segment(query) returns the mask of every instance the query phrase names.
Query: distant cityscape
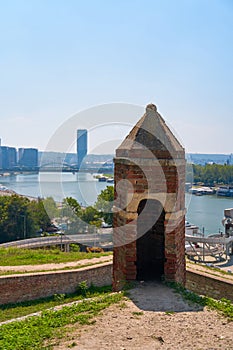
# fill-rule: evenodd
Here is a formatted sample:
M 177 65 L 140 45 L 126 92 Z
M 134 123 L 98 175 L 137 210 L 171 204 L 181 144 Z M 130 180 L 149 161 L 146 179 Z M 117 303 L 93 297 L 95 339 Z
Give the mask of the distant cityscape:
M 95 154 L 87 154 L 88 150 L 87 148 L 88 132 L 86 129 L 77 129 L 77 149 L 76 153 L 46 152 L 39 151 L 35 148 L 19 148 L 18 151 L 15 147 L 3 146 L 2 147 L 0 138 L 0 173 L 11 171 L 9 172 L 26 171 L 54 171 L 58 170 L 67 171 L 82 171 L 113 172 L 114 165 L 113 162 L 114 154 L 103 154 L 99 155 Z M 233 165 L 233 154 L 209 154 L 187 153 L 186 156 L 187 162 L 200 165 L 211 164 L 224 164 Z
M 213 164 L 220 164 L 224 165 L 225 164 L 229 165 L 233 165 L 233 154 L 207 154 L 191 153 L 187 153 L 186 156 L 187 161 L 191 163 L 200 165 Z
M 35 148 L 19 148 L 18 151 L 15 147 L 3 146 L 0 138 L 0 173 L 9 172 L 22 172 L 54 171 L 69 171 L 76 172 L 74 171 L 107 172 L 113 172 L 113 154 L 105 154 L 101 155 L 87 154 L 87 149 L 88 131 L 85 129 L 77 129 L 77 153 L 47 152 L 42 152 Z

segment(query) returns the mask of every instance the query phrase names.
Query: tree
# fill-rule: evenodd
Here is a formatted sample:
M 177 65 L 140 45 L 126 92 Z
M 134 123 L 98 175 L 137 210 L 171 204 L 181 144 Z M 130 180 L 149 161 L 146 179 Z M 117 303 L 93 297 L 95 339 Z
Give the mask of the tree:
M 92 226 L 99 227 L 101 226 L 101 222 L 100 218 L 101 216 L 98 210 L 96 209 L 92 206 L 89 206 L 82 210 L 80 217 L 81 220 L 86 223 Z M 91 229 L 90 226 L 89 229 Z
M 56 203 L 52 197 L 48 197 L 42 200 L 42 201 L 45 209 L 49 217 L 52 219 L 58 216 L 59 215 L 59 211 L 57 207 Z
M 0 242 L 6 242 L 14 240 L 26 238 L 31 236 L 34 232 L 34 225 L 29 208 L 31 203 L 27 198 L 16 195 L 6 196 L 0 197 Z
M 112 220 L 113 216 L 112 209 L 114 197 L 114 190 L 113 186 L 107 186 L 107 188 L 101 192 L 97 199 L 97 201 L 94 206 L 89 206 L 85 208 L 82 208 L 75 198 L 69 197 L 63 200 L 61 212 L 62 217 L 69 222 L 69 227 L 68 231 L 73 233 L 86 231 L 87 226 L 89 231 L 95 231 L 95 227 L 100 227 L 102 222 L 102 217 L 107 224 L 112 224 Z
M 36 232 L 40 229 L 44 230 L 51 225 L 51 221 L 44 207 L 42 200 L 36 201 L 35 200 L 31 201 L 25 197 L 23 197 L 16 195 L 11 196 L 0 197 L 0 222 L 1 242 L 5 242 L 19 239 L 23 239 L 35 236 Z
M 15 195 L 9 197 L 9 200 L 6 201 L 7 216 L 8 218 L 4 225 L 5 231 L 9 238 L 16 239 L 22 238 L 20 239 L 26 238 L 27 235 L 30 236 L 33 230 L 33 224 L 30 218 L 28 210 L 29 200 L 26 198 Z
M 62 202 L 66 205 L 64 206 L 68 206 L 78 217 L 81 211 L 81 207 L 79 203 L 78 204 L 77 200 L 71 197 L 68 197 Z
M 107 186 L 105 190 L 102 190 L 100 194 L 98 195 L 97 200 L 95 204 L 95 208 L 99 211 L 104 219 L 105 222 L 111 225 L 112 225 L 113 219 L 113 212 L 112 212 L 114 197 L 114 187 L 112 186 Z
M 81 213 L 82 209 L 80 205 L 77 201 L 77 200 L 71 197 L 68 197 L 64 199 L 63 198 L 62 207 L 60 210 L 60 217 L 61 223 L 65 224 L 66 226 L 66 232 L 70 234 L 81 233 L 79 232 L 84 232 L 86 227 L 80 218 Z
M 209 164 L 204 165 L 206 166 L 197 165 L 193 165 L 193 177 L 194 183 L 202 182 L 206 185 L 213 186 L 216 184 L 218 184 L 233 185 L 233 166 L 231 165 Z
M 42 229 L 44 232 L 51 224 L 51 220 L 44 206 L 42 198 L 37 201 L 31 201 L 29 206 L 28 209 L 29 213 L 29 217 L 32 219 L 34 227 L 34 233 L 40 229 Z

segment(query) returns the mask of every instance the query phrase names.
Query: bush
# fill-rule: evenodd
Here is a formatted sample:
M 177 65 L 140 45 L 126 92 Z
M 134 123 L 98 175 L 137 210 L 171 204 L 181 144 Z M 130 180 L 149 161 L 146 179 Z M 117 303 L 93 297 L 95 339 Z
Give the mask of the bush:
M 73 243 L 71 244 L 70 245 L 70 251 L 75 252 L 80 252 L 80 246 L 77 244 Z
M 77 294 L 80 295 L 85 296 L 87 295 L 88 287 L 87 282 L 85 281 L 83 281 L 79 283 L 77 290 Z

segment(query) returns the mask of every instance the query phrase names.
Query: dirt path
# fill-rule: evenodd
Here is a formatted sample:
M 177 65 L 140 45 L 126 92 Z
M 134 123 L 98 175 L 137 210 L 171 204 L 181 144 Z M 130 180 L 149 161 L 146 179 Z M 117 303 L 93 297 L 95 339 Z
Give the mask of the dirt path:
M 130 292 L 130 299 L 123 304 L 118 305 L 114 305 L 104 311 L 102 315 L 96 318 L 96 323 L 85 327 L 77 326 L 76 331 L 69 334 L 69 340 L 61 342 L 53 349 L 60 350 L 67 350 L 71 348 L 75 350 L 106 350 L 151 350 L 155 349 L 172 350 L 215 350 L 220 349 L 229 350 L 233 350 L 233 323 L 228 323 L 226 319 L 219 316 L 216 312 L 212 311 L 204 310 L 197 306 L 190 305 L 183 301 L 181 296 L 177 295 L 169 288 L 161 284 L 153 282 L 140 284 Z
M 39 265 L 30 265 L 10 266 L 0 266 L 0 272 L 14 271 L 17 272 L 26 272 L 41 271 L 58 270 L 66 268 L 73 268 L 89 264 L 94 264 L 103 262 L 112 261 L 112 256 L 107 256 L 103 256 L 98 258 L 86 259 L 81 260 L 72 262 L 60 263 L 41 264 Z

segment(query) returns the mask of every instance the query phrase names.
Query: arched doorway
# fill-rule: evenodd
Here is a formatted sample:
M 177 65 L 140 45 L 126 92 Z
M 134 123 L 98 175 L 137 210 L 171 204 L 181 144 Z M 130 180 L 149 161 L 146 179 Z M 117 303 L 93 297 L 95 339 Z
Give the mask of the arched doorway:
M 165 252 L 164 244 L 165 239 L 164 232 L 164 227 L 165 213 L 163 208 L 160 202 L 156 200 L 151 199 L 145 200 L 140 201 L 137 212 L 138 213 L 137 228 L 137 240 L 136 244 L 137 256 L 137 280 L 154 280 L 158 279 L 161 280 L 161 278 L 164 273 L 164 268 Z

